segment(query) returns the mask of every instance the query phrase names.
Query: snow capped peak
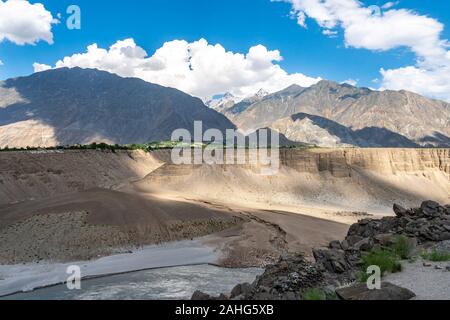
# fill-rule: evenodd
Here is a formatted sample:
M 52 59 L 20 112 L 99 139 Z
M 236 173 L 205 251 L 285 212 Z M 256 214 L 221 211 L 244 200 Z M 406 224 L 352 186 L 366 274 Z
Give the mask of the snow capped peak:
M 265 90 L 262 88 L 255 94 L 255 97 L 262 98 L 268 95 L 269 93 Z
M 227 100 L 236 98 L 235 97 L 232 93 L 228 92 L 227 92 L 223 95 L 222 99 Z
M 214 97 L 205 103 L 205 104 L 211 108 L 216 109 L 217 109 L 221 108 L 225 106 L 229 106 L 233 105 L 239 101 L 239 99 L 229 92 L 226 92 L 226 93 L 222 95 L 218 95 Z

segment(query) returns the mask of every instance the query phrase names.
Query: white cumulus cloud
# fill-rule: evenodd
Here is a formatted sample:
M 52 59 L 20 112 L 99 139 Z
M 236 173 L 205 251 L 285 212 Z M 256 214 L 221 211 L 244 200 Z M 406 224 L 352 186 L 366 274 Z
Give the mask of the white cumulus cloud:
M 307 18 L 315 20 L 318 25 L 324 29 L 326 34 L 339 28 L 344 31 L 345 46 L 378 51 L 385 51 L 401 47 L 409 48 L 417 57 L 416 65 L 392 70 L 380 70 L 383 77 L 381 88 L 398 89 L 404 89 L 413 91 L 433 97 L 450 100 L 450 83 L 448 79 L 450 64 L 449 42 L 441 37 L 444 25 L 434 18 L 406 9 L 392 9 L 398 2 L 388 2 L 382 8 L 374 6 L 365 6 L 362 2 L 355 0 L 283 0 L 292 4 L 292 14 L 296 15 L 302 28 L 307 26 Z
M 342 84 L 348 84 L 354 86 L 356 86 L 358 84 L 358 80 L 350 79 L 348 79 L 344 81 L 343 80 Z
M 382 69 L 381 73 L 383 77 L 382 89 L 389 89 L 398 90 L 405 89 L 423 94 L 427 96 L 432 97 L 450 102 L 450 66 L 448 65 L 437 68 L 431 68 L 431 69 L 414 66 L 409 66 L 401 68 L 386 70 Z
M 33 66 L 34 72 L 38 72 L 45 71 L 51 69 L 52 69 L 52 67 L 48 65 L 44 64 L 37 63 L 33 63 Z
M 277 50 L 269 50 L 263 45 L 252 46 L 246 53 L 235 53 L 227 50 L 220 44 L 210 44 L 204 39 L 192 42 L 181 40 L 174 40 L 165 43 L 150 56 L 143 48 L 137 45 L 133 39 L 126 39 L 117 42 L 108 48 L 101 48 L 96 44 L 89 45 L 86 52 L 74 54 L 66 57 L 56 62 L 55 68 L 68 67 L 96 68 L 127 77 L 137 77 L 146 81 L 178 89 L 198 97 L 205 98 L 222 93 L 229 92 L 238 97 L 245 97 L 253 94 L 261 88 L 271 92 L 277 91 L 293 84 L 308 86 L 318 82 L 322 79 L 309 77 L 300 73 L 288 73 L 278 64 L 282 59 L 281 53 Z M 49 66 L 35 63 L 34 67 L 36 72 L 48 69 Z
M 388 2 L 383 5 L 382 6 L 383 9 L 389 9 L 399 4 L 399 1 L 395 1 L 397 2 Z
M 52 14 L 45 8 L 43 4 L 37 3 L 32 4 L 25 0 L 8 0 L 6 1 L 0 0 L 0 42 L 4 40 L 8 40 L 18 45 L 35 44 L 40 41 L 45 41 L 52 45 L 53 41 L 52 25 L 58 23 L 57 19 L 53 18 Z

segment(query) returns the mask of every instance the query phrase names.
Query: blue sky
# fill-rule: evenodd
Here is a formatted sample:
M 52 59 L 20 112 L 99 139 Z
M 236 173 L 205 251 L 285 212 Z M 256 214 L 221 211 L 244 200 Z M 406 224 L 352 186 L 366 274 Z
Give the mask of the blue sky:
M 307 18 L 307 28 L 301 27 L 296 20 L 290 17 L 291 3 L 262 0 L 229 0 L 225 1 L 205 0 L 147 0 L 110 1 L 98 0 L 94 1 L 80 0 L 43 0 L 30 3 L 40 2 L 56 17 L 56 13 L 62 13 L 61 22 L 52 26 L 53 45 L 41 40 L 34 45 L 18 45 L 5 38 L 0 44 L 0 60 L 4 63 L 0 68 L 0 79 L 31 74 L 33 70 L 33 63 L 37 62 L 52 66 L 61 58 L 86 51 L 88 45 L 95 43 L 101 48 L 107 48 L 119 40 L 131 38 L 151 56 L 163 43 L 177 39 L 185 40 L 191 42 L 204 38 L 211 44 L 219 43 L 228 51 L 236 53 L 247 53 L 250 47 L 260 44 L 271 50 L 279 50 L 283 60 L 275 62 L 288 73 L 301 73 L 314 78 L 320 77 L 340 82 L 349 79 L 358 80 L 358 86 L 376 87 L 375 79 L 380 79 L 380 69 L 394 69 L 416 65 L 417 54 L 407 47 L 401 46 L 382 51 L 346 46 L 342 28 L 336 28 L 338 34 L 334 37 L 328 37 L 322 34 L 323 28 L 312 18 Z M 450 40 L 450 6 L 448 1 L 436 0 L 403 0 L 393 7 L 397 9 L 404 8 L 412 9 L 416 14 L 430 17 L 445 25 L 441 38 Z M 65 25 L 66 9 L 71 4 L 77 4 L 81 9 L 82 30 L 68 30 Z M 383 5 L 388 1 L 363 1 L 363 5 Z

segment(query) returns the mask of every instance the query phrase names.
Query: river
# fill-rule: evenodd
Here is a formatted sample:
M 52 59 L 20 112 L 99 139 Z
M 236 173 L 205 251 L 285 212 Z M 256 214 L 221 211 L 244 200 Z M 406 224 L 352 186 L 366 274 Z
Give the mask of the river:
M 8 300 L 182 300 L 189 299 L 196 289 L 214 295 L 230 292 L 236 284 L 246 282 L 252 283 L 258 275 L 262 274 L 263 268 L 230 269 L 222 268 L 210 265 L 187 266 L 155 269 L 86 280 L 82 280 L 80 290 L 68 290 L 65 284 L 40 289 L 25 293 L 17 294 L 2 298 Z

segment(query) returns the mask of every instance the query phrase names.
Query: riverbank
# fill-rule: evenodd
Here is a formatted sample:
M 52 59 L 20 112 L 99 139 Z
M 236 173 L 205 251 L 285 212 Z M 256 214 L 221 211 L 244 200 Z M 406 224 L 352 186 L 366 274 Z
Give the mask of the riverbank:
M 240 268 L 236 269 L 224 268 L 212 265 L 192 265 L 186 266 L 152 269 L 92 279 L 84 279 L 80 290 L 70 290 L 64 285 L 51 286 L 30 292 L 17 294 L 1 298 L 0 300 L 56 300 L 60 301 L 81 300 L 183 300 L 189 300 L 193 293 L 199 289 L 212 295 L 217 295 L 231 290 L 237 282 L 252 282 L 265 270 L 258 268 Z
M 424 201 L 419 208 L 406 209 L 396 204 L 392 207 L 396 216 L 379 219 L 363 219 L 351 226 L 344 240 L 334 240 L 325 247 L 313 249 L 314 260 L 309 260 L 301 253 L 294 255 L 284 255 L 278 262 L 267 267 L 263 275 L 252 283 L 240 283 L 229 293 L 223 293 L 218 297 L 212 297 L 199 291 L 194 293 L 192 300 L 226 299 L 241 300 L 326 300 L 330 299 L 355 300 L 407 300 L 415 298 L 422 300 L 432 299 L 449 300 L 450 295 L 448 283 L 450 268 L 450 205 L 442 206 L 433 201 Z M 375 291 L 367 285 L 376 278 L 381 287 Z M 369 269 L 378 267 L 378 275 Z
M 69 266 L 76 265 L 80 267 L 82 278 L 86 279 L 151 269 L 180 266 L 208 264 L 214 264 L 218 261 L 218 256 L 214 249 L 204 245 L 198 240 L 191 241 L 183 241 L 165 244 L 157 246 L 149 246 L 133 252 L 115 255 L 110 256 L 91 261 L 82 261 L 70 263 L 35 263 L 19 265 L 0 265 L 0 297 L 21 292 L 25 292 L 66 282 L 69 275 L 66 272 Z

